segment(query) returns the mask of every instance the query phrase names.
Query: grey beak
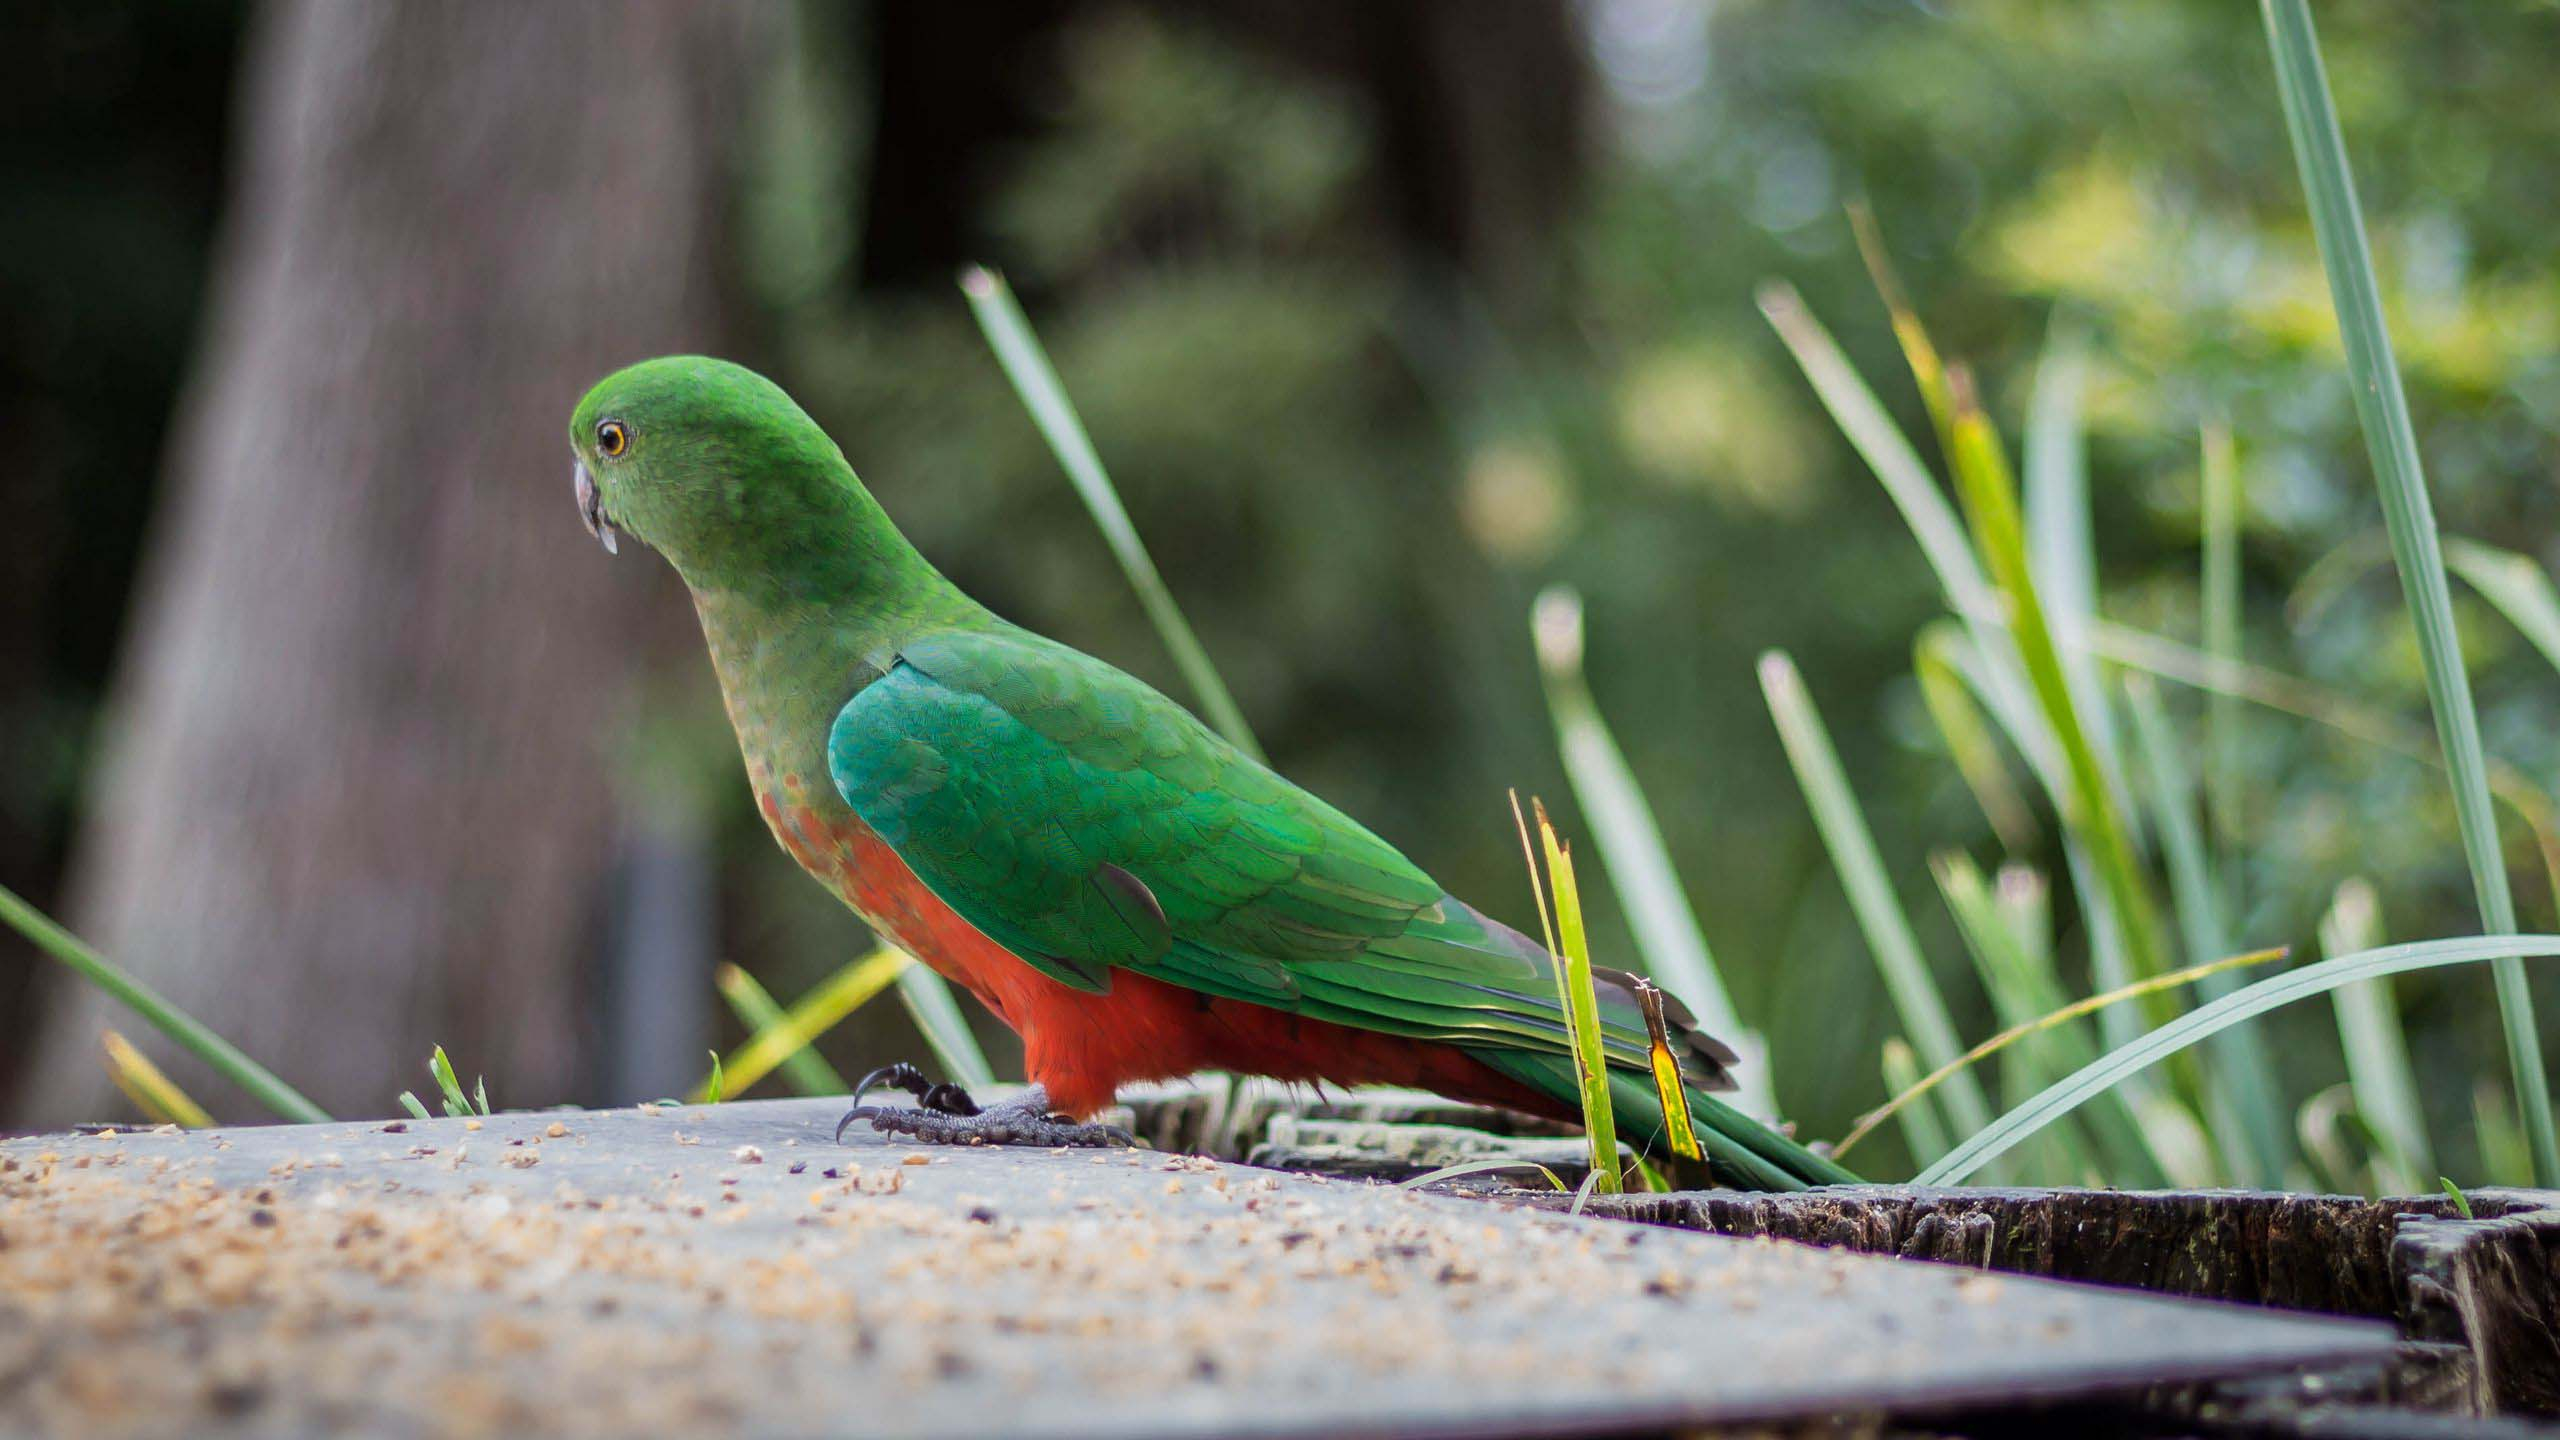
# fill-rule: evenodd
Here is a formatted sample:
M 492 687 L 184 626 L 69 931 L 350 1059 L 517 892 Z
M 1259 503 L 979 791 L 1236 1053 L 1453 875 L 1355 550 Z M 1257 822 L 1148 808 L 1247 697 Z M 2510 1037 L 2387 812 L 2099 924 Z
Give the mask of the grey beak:
M 599 492 L 582 458 L 573 461 L 573 485 L 580 516 L 589 532 L 598 538 L 608 554 L 618 554 L 618 532 L 612 521 L 602 514 Z

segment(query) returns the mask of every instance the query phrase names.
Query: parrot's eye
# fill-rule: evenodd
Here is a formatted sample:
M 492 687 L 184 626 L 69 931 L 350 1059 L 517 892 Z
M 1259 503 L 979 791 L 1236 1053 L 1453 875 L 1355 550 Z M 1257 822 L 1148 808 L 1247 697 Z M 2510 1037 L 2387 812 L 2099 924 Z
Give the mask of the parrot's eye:
M 626 427 L 620 421 L 606 420 L 599 423 L 596 430 L 596 442 L 600 453 L 607 458 L 617 458 L 627 450 L 629 438 Z

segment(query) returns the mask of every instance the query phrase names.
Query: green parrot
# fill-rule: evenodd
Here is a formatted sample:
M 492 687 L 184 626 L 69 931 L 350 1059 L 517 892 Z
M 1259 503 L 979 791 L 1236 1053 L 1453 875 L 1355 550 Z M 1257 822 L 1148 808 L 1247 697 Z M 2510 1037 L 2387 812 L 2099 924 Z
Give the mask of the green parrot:
M 1120 1136 L 1087 1120 L 1124 1083 L 1218 1069 L 1295 1081 L 1398 1084 L 1569 1121 L 1579 1115 L 1571 1047 L 1546 949 L 1454 898 L 1402 853 L 1327 803 L 1246 756 L 1164 695 L 1112 666 L 1005 621 L 960 591 L 905 540 L 822 429 L 768 379 L 718 359 L 669 356 L 612 373 L 581 399 L 570 425 L 580 515 L 609 552 L 626 533 L 671 561 L 692 595 L 760 809 L 782 847 L 881 935 L 973 994 L 1023 1037 L 1030 1090 L 990 1109 L 902 1064 L 873 1075 L 914 1094 L 916 1106 L 856 1105 L 850 1120 L 934 1142 L 1104 1144 Z M 1735 1056 L 1670 1006 L 1699 1139 L 1718 1178 L 1751 1188 L 1790 1189 L 1856 1177 L 1714 1098 Z M 1633 976 L 1599 969 L 1596 987 L 1620 1135 L 1657 1156 L 1668 1148 Z

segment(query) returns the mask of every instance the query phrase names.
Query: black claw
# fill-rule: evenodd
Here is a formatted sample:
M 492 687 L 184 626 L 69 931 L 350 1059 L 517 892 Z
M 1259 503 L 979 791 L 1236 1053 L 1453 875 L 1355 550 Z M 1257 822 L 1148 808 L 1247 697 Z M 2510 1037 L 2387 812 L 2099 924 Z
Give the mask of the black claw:
M 905 1062 L 897 1062 L 876 1069 L 865 1076 L 853 1090 L 851 1098 L 858 1104 L 864 1094 L 875 1086 L 884 1084 L 895 1085 L 921 1100 L 926 1098 L 935 1087 L 934 1083 L 913 1065 Z

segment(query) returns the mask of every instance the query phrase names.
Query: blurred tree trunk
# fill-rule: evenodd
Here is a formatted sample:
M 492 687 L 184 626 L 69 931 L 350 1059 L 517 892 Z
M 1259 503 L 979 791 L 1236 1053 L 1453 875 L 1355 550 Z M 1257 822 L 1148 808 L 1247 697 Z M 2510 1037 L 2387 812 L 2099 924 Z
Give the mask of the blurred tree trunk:
M 642 661 L 683 622 L 675 590 L 645 558 L 609 564 L 572 515 L 564 419 L 583 388 L 610 367 L 667 349 L 733 350 L 718 284 L 733 157 L 772 10 L 708 2 L 432 6 L 310 1 L 263 13 L 246 62 L 244 139 L 205 337 L 113 702 L 96 801 L 73 863 L 71 919 L 105 950 L 338 1114 L 388 1114 L 436 1040 L 510 1104 L 565 1099 L 596 1077 L 591 972 L 618 825 L 610 763 Z M 59 982 L 19 1106 L 30 1120 L 57 1123 L 122 1113 L 96 1056 L 101 1024 L 143 1029 L 81 986 Z M 203 1101 L 236 1116 L 247 1103 L 162 1044 L 145 1043 Z

